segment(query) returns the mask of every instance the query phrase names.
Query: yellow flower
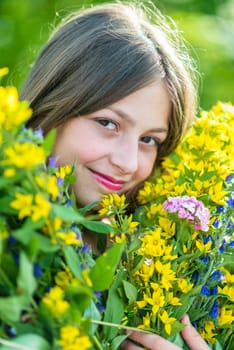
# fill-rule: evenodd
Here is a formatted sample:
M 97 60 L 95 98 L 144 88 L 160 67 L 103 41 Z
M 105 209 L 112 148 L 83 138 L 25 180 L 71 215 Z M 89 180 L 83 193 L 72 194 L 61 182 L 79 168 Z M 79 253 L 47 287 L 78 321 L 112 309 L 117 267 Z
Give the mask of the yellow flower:
M 16 174 L 16 172 L 14 168 L 8 168 L 4 170 L 4 176 L 7 177 L 14 177 Z
M 218 334 L 214 332 L 215 330 L 215 326 L 213 322 L 211 321 L 206 321 L 205 326 L 204 324 L 204 329 L 200 331 L 201 336 L 206 340 L 207 340 L 212 343 L 215 343 L 216 339 L 213 338 Z
M 176 320 L 177 319 L 173 317 L 169 317 L 169 315 L 165 309 L 162 314 L 160 316 L 161 321 L 164 323 L 165 330 L 168 335 L 172 334 L 171 333 L 172 326 Z
M 19 168 L 31 168 L 43 163 L 45 160 L 45 154 L 43 148 L 31 143 L 21 143 L 17 142 L 12 145 L 6 148 L 4 152 L 5 157 L 6 157 L 5 161 L 3 161 L 4 164 L 9 165 L 13 165 Z
M 92 287 L 92 285 L 93 285 L 91 280 L 89 276 L 89 271 L 88 269 L 84 269 L 82 272 L 82 276 L 83 276 L 85 281 L 87 285 L 87 286 Z
M 177 282 L 178 284 L 179 289 L 184 293 L 188 293 L 193 287 L 193 283 L 188 282 L 186 279 L 182 278 L 178 278 Z
M 173 293 L 171 292 L 169 293 L 168 294 L 168 303 L 172 305 L 177 306 L 182 305 L 179 298 L 178 297 L 174 297 Z
M 209 242 L 205 243 L 201 240 L 196 240 L 195 242 L 196 246 L 201 252 L 206 253 L 206 254 L 211 252 L 212 248 L 212 241 L 207 241 Z
M 218 321 L 220 326 L 222 327 L 222 326 L 227 324 L 230 325 L 234 322 L 234 318 L 233 311 L 231 310 L 227 310 L 226 307 L 222 307 L 220 310 L 220 313 L 218 317 Z
M 58 172 L 56 172 L 56 177 L 58 177 L 64 179 L 66 176 L 71 174 L 72 172 L 72 166 L 70 165 L 65 165 L 67 166 L 63 166 L 59 167 L 59 168 Z
M 87 350 L 91 348 L 92 344 L 88 336 L 84 335 L 82 335 L 78 327 L 76 327 L 72 325 L 66 325 L 60 329 L 60 338 L 59 343 L 61 346 L 63 350 L 79 350 L 77 349 Z
M 65 300 L 64 299 L 64 291 L 58 286 L 54 286 L 56 287 L 51 288 L 51 290 L 47 293 L 45 295 L 42 300 L 42 301 L 48 308 L 51 312 L 54 317 L 58 319 L 65 314 L 69 307 L 69 303 Z
M 37 193 L 35 197 L 35 205 L 33 205 L 32 210 L 32 219 L 33 221 L 37 221 L 43 218 L 47 218 L 49 214 L 51 207 L 51 205 L 48 200 L 47 200 L 39 193 Z
M 32 206 L 33 198 L 32 194 L 26 194 L 16 193 L 15 196 L 16 199 L 10 203 L 10 206 L 14 209 L 18 210 L 19 211 L 18 215 L 19 219 L 22 219 L 27 216 L 30 216 L 32 211 Z
M 99 211 L 99 215 L 101 215 L 101 216 L 114 214 L 117 212 L 121 213 L 122 212 L 124 211 L 127 205 L 126 204 L 126 199 L 125 195 L 119 195 L 115 193 L 111 193 L 113 194 L 104 195 L 100 203 L 101 207 L 101 208 Z
M 62 239 L 65 244 L 66 242 L 66 245 L 75 245 L 79 246 L 81 244 L 81 240 L 77 238 L 77 236 L 75 232 L 71 231 L 69 232 L 65 232 L 67 233 L 60 232 L 56 233 L 56 236 L 61 239 Z
M 8 67 L 4 67 L 0 69 L 0 77 L 2 77 L 8 74 L 9 72 L 9 68 Z

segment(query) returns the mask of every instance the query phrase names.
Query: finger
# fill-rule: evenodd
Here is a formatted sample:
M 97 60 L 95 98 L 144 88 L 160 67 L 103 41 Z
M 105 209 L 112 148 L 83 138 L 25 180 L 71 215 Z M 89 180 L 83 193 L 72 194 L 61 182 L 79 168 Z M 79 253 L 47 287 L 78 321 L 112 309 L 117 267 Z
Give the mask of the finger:
M 129 339 L 130 340 L 125 340 L 121 345 L 121 347 L 120 345 L 121 350 L 140 350 L 144 349 L 143 344 L 142 346 L 136 345 L 134 342 Z
M 181 321 L 182 323 L 186 325 L 186 326 L 181 332 L 183 338 L 191 350 L 211 350 L 210 348 L 205 341 L 200 335 L 197 331 L 192 325 L 189 319 L 188 315 L 185 315 Z
M 148 334 L 141 332 L 132 332 L 129 337 L 129 339 L 131 339 L 138 342 L 138 343 L 142 344 L 143 348 L 145 347 L 151 350 L 181 350 L 179 347 L 173 344 L 167 340 L 157 335 L 153 334 Z M 131 348 L 134 349 L 141 349 L 139 348 Z M 204 349 L 200 349 L 198 350 L 202 350 Z

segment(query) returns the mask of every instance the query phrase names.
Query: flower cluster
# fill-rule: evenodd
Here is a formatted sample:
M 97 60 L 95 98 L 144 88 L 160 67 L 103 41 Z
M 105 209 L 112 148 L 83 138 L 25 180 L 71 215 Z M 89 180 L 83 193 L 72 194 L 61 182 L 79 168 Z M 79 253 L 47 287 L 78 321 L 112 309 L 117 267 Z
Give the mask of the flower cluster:
M 121 245 L 112 248 L 94 261 L 90 247 L 83 242 L 82 229 L 86 227 L 106 235 L 110 230 L 108 225 L 86 215 L 86 207 L 78 211 L 69 189 L 75 178 L 73 174 L 73 166 L 58 167 L 54 158 L 49 156 L 54 135 L 52 131 L 45 139 L 40 130 L 34 131 L 24 126 L 32 113 L 26 101 L 19 102 L 17 88 L 0 86 L 0 92 L 0 339 L 1 349 L 22 349 L 47 350 L 51 349 L 61 350 L 88 349 L 98 342 L 95 335 L 97 327 L 91 324 L 91 320 L 100 320 L 102 316 L 100 291 L 106 290 L 111 284 L 116 266 L 120 258 L 122 249 Z M 7 69 L 0 69 L 0 76 L 7 73 Z
M 91 203 L 84 208 L 76 208 L 75 196 L 71 191 L 71 184 L 75 181 L 73 164 L 58 168 L 55 158 L 49 156 L 54 137 L 53 131 L 44 138 L 40 129 L 36 131 L 24 127 L 32 112 L 25 101 L 20 102 L 16 88 L 0 86 L 0 342 L 2 350 L 19 349 L 52 350 L 71 350 L 80 349 L 117 350 L 126 337 L 125 330 L 135 328 L 143 332 L 156 332 L 178 344 L 186 349 L 179 335 L 183 325 L 179 321 L 186 312 L 201 334 L 214 349 L 232 350 L 234 345 L 234 273 L 233 264 L 234 242 L 234 189 L 234 146 L 232 132 L 234 125 L 234 109 L 232 105 L 219 103 L 208 112 L 203 111 L 178 149 L 164 160 L 157 176 L 146 182 L 138 194 L 138 208 L 129 215 L 126 197 L 115 194 L 104 196 L 101 202 L 99 215 L 90 214 L 98 203 Z M 83 230 L 89 230 L 100 236 L 98 241 L 107 241 L 108 249 L 97 257 L 84 240 Z M 7 69 L 0 69 L 0 76 L 7 73 Z
M 161 334 L 183 347 L 179 332 L 183 327 L 179 321 L 185 313 L 188 313 L 192 322 L 211 347 L 231 350 L 234 346 L 234 271 L 233 266 L 234 238 L 234 140 L 232 135 L 234 128 L 234 107 L 230 104 L 219 103 L 208 112 L 203 112 L 179 147 L 163 161 L 160 171 L 151 181 L 147 181 L 138 194 L 139 207 L 134 214 L 135 228 L 134 235 L 120 225 L 123 221 L 123 210 L 121 218 L 109 218 L 117 239 L 119 232 L 123 231 L 129 248 L 122 265 L 122 284 L 117 287 L 125 298 L 122 321 L 125 325 L 134 326 Z M 108 210 L 116 213 L 117 207 Z M 106 198 L 102 203 L 104 207 L 107 202 Z

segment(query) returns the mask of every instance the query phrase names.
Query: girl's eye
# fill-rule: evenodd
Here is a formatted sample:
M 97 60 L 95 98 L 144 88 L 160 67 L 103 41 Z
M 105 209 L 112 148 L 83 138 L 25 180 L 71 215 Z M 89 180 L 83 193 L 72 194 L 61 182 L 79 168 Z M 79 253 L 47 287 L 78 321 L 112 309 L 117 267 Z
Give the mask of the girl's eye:
M 141 141 L 146 144 L 150 146 L 154 146 L 158 147 L 160 143 L 155 137 L 149 136 L 145 136 L 141 138 Z
M 103 118 L 98 118 L 96 121 L 101 125 L 107 129 L 112 130 L 117 130 L 118 126 L 118 124 L 112 120 L 111 119 Z

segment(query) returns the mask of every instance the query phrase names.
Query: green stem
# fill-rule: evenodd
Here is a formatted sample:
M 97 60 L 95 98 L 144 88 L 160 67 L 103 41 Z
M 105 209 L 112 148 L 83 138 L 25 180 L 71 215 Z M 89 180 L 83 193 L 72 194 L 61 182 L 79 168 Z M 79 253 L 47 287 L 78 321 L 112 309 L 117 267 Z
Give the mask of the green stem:
M 102 321 L 95 320 L 91 320 L 91 323 L 100 325 L 104 326 L 108 326 L 122 329 L 127 330 L 140 332 L 148 334 L 151 333 L 153 333 L 148 330 L 146 330 L 138 328 L 126 326 L 118 324 Z

